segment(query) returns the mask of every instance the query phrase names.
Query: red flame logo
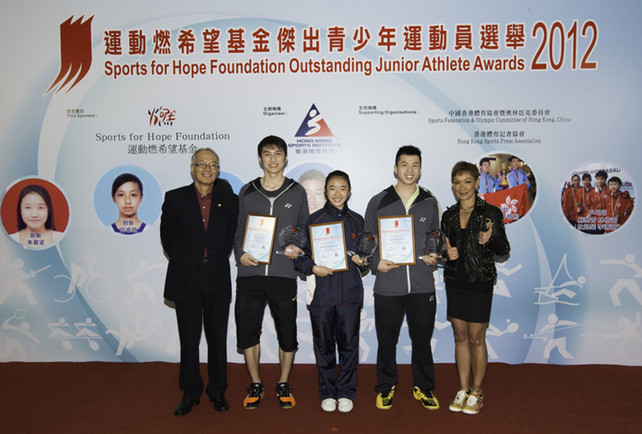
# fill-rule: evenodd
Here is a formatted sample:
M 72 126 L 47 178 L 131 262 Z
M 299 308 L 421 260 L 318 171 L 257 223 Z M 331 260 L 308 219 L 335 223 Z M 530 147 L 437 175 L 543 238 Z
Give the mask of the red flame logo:
M 74 80 L 67 91 L 68 92 L 80 82 L 85 76 L 91 67 L 92 59 L 91 24 L 93 16 L 84 22 L 82 22 L 83 17 L 72 22 L 73 16 L 60 25 L 61 66 L 57 77 L 45 93 L 50 91 L 64 79 L 64 81 L 55 93 L 57 93 L 69 83 Z

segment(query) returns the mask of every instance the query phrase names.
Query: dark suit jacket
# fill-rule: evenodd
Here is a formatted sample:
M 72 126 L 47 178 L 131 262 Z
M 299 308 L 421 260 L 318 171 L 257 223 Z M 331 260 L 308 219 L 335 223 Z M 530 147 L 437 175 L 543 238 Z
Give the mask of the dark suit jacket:
M 187 303 L 200 292 L 203 278 L 206 278 L 213 293 L 213 297 L 216 302 L 231 302 L 231 282 L 229 260 L 236 228 L 238 212 L 238 197 L 234 194 L 217 187 L 213 187 L 211 206 L 207 233 L 204 229 L 195 184 L 190 185 L 166 192 L 162 210 L 160 233 L 163 247 L 169 258 L 164 294 L 165 299 L 178 303 Z M 203 261 L 204 253 L 207 248 L 207 263 Z

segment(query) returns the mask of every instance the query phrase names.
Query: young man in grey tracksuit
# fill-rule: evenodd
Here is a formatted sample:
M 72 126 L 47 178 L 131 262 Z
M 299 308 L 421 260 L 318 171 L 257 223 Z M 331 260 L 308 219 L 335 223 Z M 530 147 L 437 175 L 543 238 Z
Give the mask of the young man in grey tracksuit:
M 433 273 L 436 269 L 437 257 L 434 253 L 425 255 L 421 246 L 425 245 L 426 234 L 439 228 L 438 204 L 431 192 L 417 185 L 421 172 L 421 151 L 413 146 L 403 146 L 397 152 L 394 170 L 398 182 L 373 197 L 368 204 L 365 216 L 365 230 L 378 234 L 380 217 L 412 215 L 415 250 L 415 265 L 400 265 L 380 256 L 377 251 L 369 261 L 369 266 L 376 277 L 374 289 L 375 297 L 375 323 L 378 342 L 377 365 L 376 405 L 379 409 L 386 410 L 391 408 L 395 389 L 398 379 L 396 357 L 396 346 L 405 314 L 412 345 L 412 369 L 414 380 L 413 395 L 427 409 L 436 410 L 440 406 L 432 391 L 434 387 L 434 367 L 430 343 L 434 327 L 436 300 Z
M 266 303 L 269 305 L 275 324 L 279 346 L 280 377 L 276 388 L 276 392 L 281 408 L 294 408 L 295 402 L 288 380 L 297 346 L 296 330 L 297 304 L 297 291 L 296 274 L 293 262 L 303 250 L 293 245 L 287 246 L 283 255 L 275 253 L 281 250 L 278 240 L 280 231 L 287 226 L 304 228 L 309 214 L 306 193 L 303 187 L 295 181 L 282 175 L 287 159 L 287 145 L 281 137 L 267 136 L 258 145 L 259 162 L 264 171 L 264 175 L 244 185 L 239 193 L 239 215 L 234 244 L 234 251 L 238 269 L 235 314 L 237 333 L 237 347 L 242 350 L 251 382 L 243 406 L 248 409 L 256 408 L 264 394 L 264 388 L 259 371 L 261 327 Z M 242 250 L 248 214 L 277 216 L 274 246 L 269 264 L 261 263 L 249 253 Z

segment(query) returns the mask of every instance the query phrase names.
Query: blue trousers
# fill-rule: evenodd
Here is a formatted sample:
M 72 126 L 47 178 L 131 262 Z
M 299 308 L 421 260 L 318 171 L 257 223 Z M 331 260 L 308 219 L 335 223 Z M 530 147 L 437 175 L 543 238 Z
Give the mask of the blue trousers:
M 347 305 L 325 306 L 310 305 L 309 309 L 313 336 L 313 343 L 318 369 L 319 398 L 322 400 L 328 398 L 347 398 L 353 400 L 356 394 L 359 356 L 359 336 L 361 304 L 349 304 Z M 337 350 L 339 357 L 339 366 L 337 370 Z

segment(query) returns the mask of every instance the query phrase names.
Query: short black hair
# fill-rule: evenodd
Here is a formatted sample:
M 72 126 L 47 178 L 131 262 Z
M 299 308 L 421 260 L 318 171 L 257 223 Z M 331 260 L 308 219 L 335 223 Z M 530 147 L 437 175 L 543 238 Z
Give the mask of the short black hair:
M 486 162 L 490 164 L 490 159 L 486 157 L 485 157 L 480 160 L 479 165 L 480 166 L 484 163 Z
M 621 187 L 622 183 L 622 182 L 620 178 L 616 176 L 614 176 L 609 179 L 608 178 L 608 183 L 615 182 L 617 182 Z
M 608 176 L 605 170 L 599 170 L 595 175 L 596 179 L 597 177 L 601 177 L 607 180 Z
M 412 145 L 404 145 L 399 148 L 396 155 L 395 160 L 395 165 L 397 165 L 402 155 L 405 155 L 418 156 L 420 161 L 420 165 L 422 163 L 421 150 L 418 148 Z
M 259 143 L 257 149 L 259 158 L 261 157 L 263 150 L 267 147 L 271 146 L 275 146 L 284 153 L 285 157 L 287 157 L 287 144 L 283 139 L 279 137 L 274 135 L 270 135 L 262 139 Z
M 592 178 L 590 174 L 588 173 L 584 173 L 582 176 L 582 180 L 583 180 L 587 179 L 592 180 Z
M 453 167 L 451 174 L 451 181 L 453 181 L 456 176 L 464 174 L 468 174 L 475 179 L 479 178 L 480 174 L 479 173 L 479 169 L 474 164 L 464 161 L 458 161 Z

